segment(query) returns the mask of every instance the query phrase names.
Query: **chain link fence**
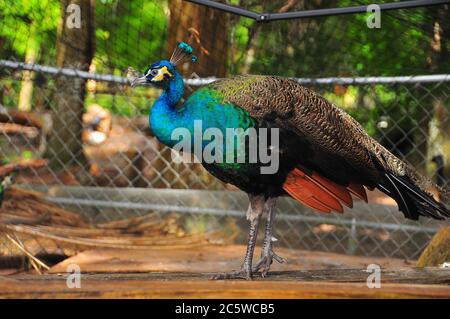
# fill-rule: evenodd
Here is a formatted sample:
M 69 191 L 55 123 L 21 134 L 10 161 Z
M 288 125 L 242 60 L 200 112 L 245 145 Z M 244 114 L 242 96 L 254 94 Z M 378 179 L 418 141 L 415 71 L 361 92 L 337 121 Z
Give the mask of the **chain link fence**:
M 237 242 L 245 242 L 247 225 L 244 218 L 247 201 L 245 195 L 222 183 L 207 173 L 200 164 L 174 163 L 169 149 L 156 141 L 149 128 L 146 114 L 158 92 L 147 88 L 136 90 L 130 88 L 123 77 L 111 77 L 109 82 L 88 79 L 87 86 L 91 91 L 85 99 L 86 110 L 80 119 L 82 131 L 71 135 L 71 139 L 61 139 L 60 143 L 79 143 L 80 153 L 73 153 L 69 161 L 62 163 L 57 152 L 46 152 L 51 135 L 59 139 L 62 134 L 52 127 L 53 120 L 59 116 L 52 98 L 57 90 L 64 89 L 55 85 L 55 77 L 62 77 L 62 82 L 73 83 L 71 78 L 79 79 L 81 75 L 65 76 L 61 74 L 69 70 L 59 70 L 60 75 L 51 74 L 40 66 L 29 65 L 25 68 L 36 70 L 42 84 L 35 88 L 36 103 L 48 104 L 48 111 L 28 113 L 30 120 L 20 123 L 17 131 L 7 129 L 7 124 L 16 122 L 19 112 L 3 105 L 0 113 L 3 127 L 0 137 L 1 157 L 11 160 L 28 156 L 49 158 L 49 166 L 20 173 L 17 183 L 46 193 L 49 200 L 81 213 L 93 223 L 156 212 L 160 216 L 176 213 L 181 223 L 193 231 L 221 231 L 225 234 L 235 233 Z M 450 115 L 448 105 L 450 94 L 450 75 L 413 77 L 296 79 L 332 100 L 352 114 L 379 140 L 401 158 L 410 162 L 437 181 L 448 183 L 438 159 L 449 139 Z M 424 219 L 419 222 L 408 221 L 397 210 L 396 204 L 379 193 L 371 193 L 370 204 L 357 202 L 354 209 L 346 211 L 344 215 L 319 215 L 289 199 L 283 199 L 278 207 L 279 215 L 276 231 L 281 246 L 376 256 L 417 257 L 442 223 Z M 10 64 L 3 69 L 4 76 L 0 80 L 3 101 L 13 104 L 17 103 L 24 64 Z M 129 108 L 129 116 L 115 115 L 102 107 L 102 94 L 92 89 L 104 85 L 114 85 L 114 94 L 109 95 L 113 108 Z M 377 112 L 376 122 L 369 122 L 371 112 Z M 194 79 L 186 82 L 192 86 L 201 81 Z M 411 123 L 399 125 L 403 120 Z M 99 78 L 91 74 L 86 77 Z
M 450 71 L 447 64 L 434 61 L 428 51 L 433 34 L 434 9 L 383 14 L 383 27 L 376 31 L 366 29 L 365 17 L 331 17 L 324 20 L 304 20 L 261 24 L 180 1 L 100 1 L 96 9 L 96 52 L 90 66 L 55 67 L 56 52 L 53 47 L 44 47 L 31 59 L 26 59 L 26 50 L 16 46 L 17 42 L 26 43 L 32 37 L 33 29 L 25 29 L 17 39 L 0 47 L 4 60 L 0 60 L 0 157 L 4 162 L 27 158 L 46 158 L 50 163 L 45 167 L 23 171 L 16 178 L 16 184 L 45 193 L 50 201 L 79 212 L 92 223 L 151 213 L 157 214 L 161 219 L 168 214 L 175 214 L 180 224 L 192 232 L 220 231 L 223 237 L 242 244 L 246 241 L 247 231 L 245 212 L 248 203 L 244 194 L 212 177 L 198 164 L 174 163 L 169 149 L 157 142 L 148 126 L 148 111 L 160 92 L 150 88 L 130 88 L 124 74 L 130 64 L 142 71 L 147 64 L 169 55 L 176 40 L 193 39 L 199 58 L 198 66 L 184 65 L 180 68 L 185 76 L 195 72 L 200 78 L 187 78 L 188 92 L 216 77 L 239 73 L 277 74 L 296 78 L 300 83 L 313 89 L 344 109 L 358 120 L 368 132 L 394 153 L 440 184 L 448 185 L 450 149 Z M 449 223 L 425 219 L 415 222 L 407 220 L 398 211 L 396 204 L 381 193 L 371 192 L 368 205 L 357 201 L 354 208 L 342 214 L 317 214 L 290 199 L 282 198 L 277 208 L 278 214 L 275 232 L 279 245 L 290 248 L 327 251 L 369 256 L 416 258 L 439 228 Z M 238 1 L 246 9 L 263 7 L 281 12 L 286 1 Z M 47 11 L 59 9 L 59 4 L 51 1 L 28 15 L 37 20 Z M 320 2 L 292 1 L 295 5 L 291 9 L 314 9 L 326 6 Z M 56 38 L 56 26 L 48 26 L 41 38 Z M 390 74 L 385 77 L 364 77 L 368 74 Z M 8 22 L 6 18 L 0 24 L 7 30 Z M 401 51 L 402 45 L 414 51 Z M 0 36 L 0 43 L 8 37 Z M 24 106 L 25 99 L 31 107 Z

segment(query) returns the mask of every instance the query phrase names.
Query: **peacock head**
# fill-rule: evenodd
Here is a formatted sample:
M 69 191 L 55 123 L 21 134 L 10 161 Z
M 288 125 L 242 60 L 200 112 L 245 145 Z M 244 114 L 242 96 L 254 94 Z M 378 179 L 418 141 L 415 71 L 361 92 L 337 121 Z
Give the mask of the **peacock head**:
M 170 59 L 171 60 L 162 60 L 153 64 L 147 68 L 142 77 L 139 77 L 133 80 L 131 84 L 132 86 L 143 85 L 152 85 L 158 88 L 166 89 L 169 85 L 171 81 L 175 80 L 177 72 L 176 66 L 188 60 L 195 62 L 197 61 L 197 57 L 192 54 L 193 50 L 191 46 L 185 42 L 179 42 L 176 47 Z

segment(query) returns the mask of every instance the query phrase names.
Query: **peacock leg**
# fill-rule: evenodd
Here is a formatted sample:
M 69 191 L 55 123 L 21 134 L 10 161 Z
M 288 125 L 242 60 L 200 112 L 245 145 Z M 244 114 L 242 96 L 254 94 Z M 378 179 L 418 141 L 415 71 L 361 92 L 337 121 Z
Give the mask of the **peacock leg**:
M 250 226 L 247 248 L 243 264 L 240 270 L 229 273 L 224 273 L 215 275 L 212 279 L 241 279 L 252 280 L 252 263 L 256 242 L 260 219 L 265 207 L 265 200 L 264 196 L 256 195 L 249 195 L 250 203 L 247 212 L 247 220 L 249 220 Z
M 263 246 L 260 260 L 258 261 L 253 269 L 253 272 L 256 272 L 262 268 L 263 268 L 262 277 L 265 277 L 268 273 L 274 258 L 278 263 L 286 263 L 287 260 L 277 255 L 273 250 L 273 243 L 275 240 L 273 236 L 273 225 L 275 216 L 275 212 L 274 205 L 275 207 L 276 198 L 269 198 L 265 204 L 265 208 L 268 212 L 267 217 L 267 222 L 265 230 L 265 234 Z

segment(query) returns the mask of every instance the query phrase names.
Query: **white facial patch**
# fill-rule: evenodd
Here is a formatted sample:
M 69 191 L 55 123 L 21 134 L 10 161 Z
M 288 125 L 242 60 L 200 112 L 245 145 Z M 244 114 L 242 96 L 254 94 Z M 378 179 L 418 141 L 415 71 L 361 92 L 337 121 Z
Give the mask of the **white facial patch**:
M 148 77 L 150 76 L 152 71 L 156 71 L 159 72 L 155 75 L 158 75 L 160 72 L 160 70 L 154 69 L 149 69 L 147 73 L 146 72 L 145 76 Z
M 146 77 L 149 76 L 153 76 L 152 81 L 156 82 L 161 81 L 163 80 L 165 75 L 167 74 L 169 77 L 173 77 L 172 72 L 171 74 L 166 66 L 164 66 L 159 69 L 151 69 L 147 72 Z M 158 72 L 155 74 L 154 70 Z

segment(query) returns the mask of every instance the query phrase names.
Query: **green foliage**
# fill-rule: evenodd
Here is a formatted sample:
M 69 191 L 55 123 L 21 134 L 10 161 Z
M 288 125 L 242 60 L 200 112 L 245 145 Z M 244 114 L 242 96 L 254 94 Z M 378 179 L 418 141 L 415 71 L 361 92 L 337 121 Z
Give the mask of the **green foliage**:
M 29 151 L 23 151 L 21 155 L 23 156 L 20 156 L 24 159 L 32 159 L 34 156 L 33 152 Z
M 252 20 L 243 18 L 234 24 L 232 32 L 234 36 L 232 40 L 239 51 L 238 58 L 232 61 L 234 70 L 245 68 L 246 61 L 244 57 L 250 53 L 241 50 L 253 50 L 255 55 L 250 68 L 252 73 L 268 73 L 281 75 L 302 77 L 333 76 L 396 75 L 429 73 L 427 59 L 430 53 L 430 43 L 433 32 L 433 11 L 425 9 L 416 9 L 406 12 L 383 12 L 381 18 L 381 29 L 369 29 L 366 24 L 369 14 L 362 14 L 302 20 L 280 21 L 256 26 Z M 450 60 L 441 63 L 442 72 L 450 71 Z M 247 46 L 252 29 L 257 35 L 252 44 Z M 339 6 L 348 6 L 355 5 L 354 1 L 340 1 Z M 281 7 L 286 1 L 274 1 Z M 448 40 L 445 44 L 450 51 L 450 44 Z
M 85 101 L 85 106 L 95 103 L 100 105 L 106 109 L 110 110 L 114 114 L 129 116 L 145 115 L 149 113 L 150 108 L 154 101 L 154 98 L 149 98 L 144 95 L 128 96 L 121 95 L 101 94 L 89 94 Z
M 230 45 L 230 55 L 217 63 L 226 63 L 230 74 L 248 73 L 261 74 L 272 74 L 293 77 L 354 76 L 379 75 L 399 75 L 437 73 L 450 73 L 450 59 L 440 61 L 437 69 L 431 71 L 427 64 L 430 54 L 430 45 L 436 8 L 382 12 L 380 29 L 368 29 L 366 22 L 369 14 L 361 14 L 258 24 L 251 19 L 230 17 L 229 29 L 216 36 L 218 42 L 227 40 Z M 96 67 L 96 72 L 123 75 L 126 68 L 130 66 L 142 71 L 151 62 L 166 57 L 166 44 L 169 21 L 168 0 L 96 0 L 96 51 L 93 62 Z M 370 135 L 396 141 L 405 140 L 414 140 L 414 133 L 423 116 L 420 104 L 430 104 L 431 96 L 426 96 L 425 90 L 416 90 L 410 86 L 377 85 L 373 86 L 346 86 L 344 93 L 331 86 L 314 88 L 337 105 L 342 107 L 361 123 Z M 38 63 L 56 65 L 56 36 L 62 8 L 59 0 L 0 0 L 0 58 L 12 58 L 23 61 L 28 47 L 39 46 Z M 87 95 L 85 106 L 95 102 L 117 114 L 132 116 L 147 113 L 153 101 L 148 90 L 140 89 L 133 96 L 101 93 Z M 0 102 L 6 106 L 16 106 L 21 82 L 2 73 L 0 87 L 9 94 L 0 94 Z M 259 1 L 231 0 L 231 4 L 262 12 L 275 12 L 288 2 L 284 0 Z M 310 9 L 338 6 L 353 6 L 359 4 L 370 4 L 371 0 L 356 1 L 343 0 L 339 1 L 323 1 L 321 5 L 314 1 L 303 1 L 303 8 Z M 389 124 L 387 129 L 380 128 L 379 123 L 381 119 Z M 450 41 L 444 41 L 444 49 L 450 50 Z M 450 18 L 442 27 L 449 31 Z M 52 81 L 46 81 L 45 86 L 53 88 Z M 51 103 L 51 94 L 46 94 L 49 98 L 46 103 Z M 438 89 L 433 91 L 434 96 L 439 94 Z
M 29 46 L 36 46 L 42 48 L 44 53 L 54 56 L 54 52 L 56 37 L 56 30 L 60 15 L 60 7 L 58 1 L 50 0 L 0 0 L 0 38 L 6 42 L 0 49 L 0 53 L 3 58 L 5 54 L 24 59 L 26 51 Z
M 132 65 L 141 68 L 145 68 L 149 62 L 164 56 L 165 50 L 165 43 L 168 21 L 167 10 L 167 1 L 152 1 L 138 0 L 134 1 L 118 0 L 98 0 L 96 4 L 96 49 L 95 60 L 100 71 L 122 74 L 123 70 Z M 37 62 L 54 65 L 56 54 L 55 48 L 57 30 L 61 12 L 60 2 L 56 0 L 0 0 L 0 39 L 5 42 L 0 48 L 1 58 L 14 58 L 23 61 L 27 49 L 34 45 L 40 48 L 41 53 Z
M 96 72 L 123 75 L 126 68 L 132 66 L 140 70 L 145 68 L 151 62 L 165 56 L 165 42 L 168 25 L 168 1 L 154 1 L 138 0 L 134 1 L 118 0 L 98 0 L 96 4 L 96 28 L 95 32 L 96 50 L 93 62 L 96 67 Z M 39 54 L 36 63 L 56 65 L 56 36 L 61 13 L 60 0 L 0 0 L 0 57 L 4 59 L 15 59 L 21 61 L 25 60 L 25 56 L 28 49 L 33 46 L 37 47 Z M 95 100 L 99 104 L 115 113 L 130 116 L 147 112 L 149 108 L 148 99 L 104 94 L 98 94 L 94 97 L 88 94 L 86 105 Z M 3 105 L 13 107 L 17 105 L 20 82 L 6 77 L 1 80 L 0 87 L 6 88 L 9 94 L 0 95 L 0 101 Z
M 102 0 L 97 2 L 96 11 L 97 18 L 96 31 L 96 39 L 97 43 L 96 58 L 101 71 L 104 67 L 106 72 L 117 71 L 122 72 L 132 64 L 135 68 L 144 69 L 152 61 L 163 57 L 165 53 L 165 41 L 168 22 L 167 11 L 167 1 L 150 1 L 140 0 L 136 1 L 118 0 Z

